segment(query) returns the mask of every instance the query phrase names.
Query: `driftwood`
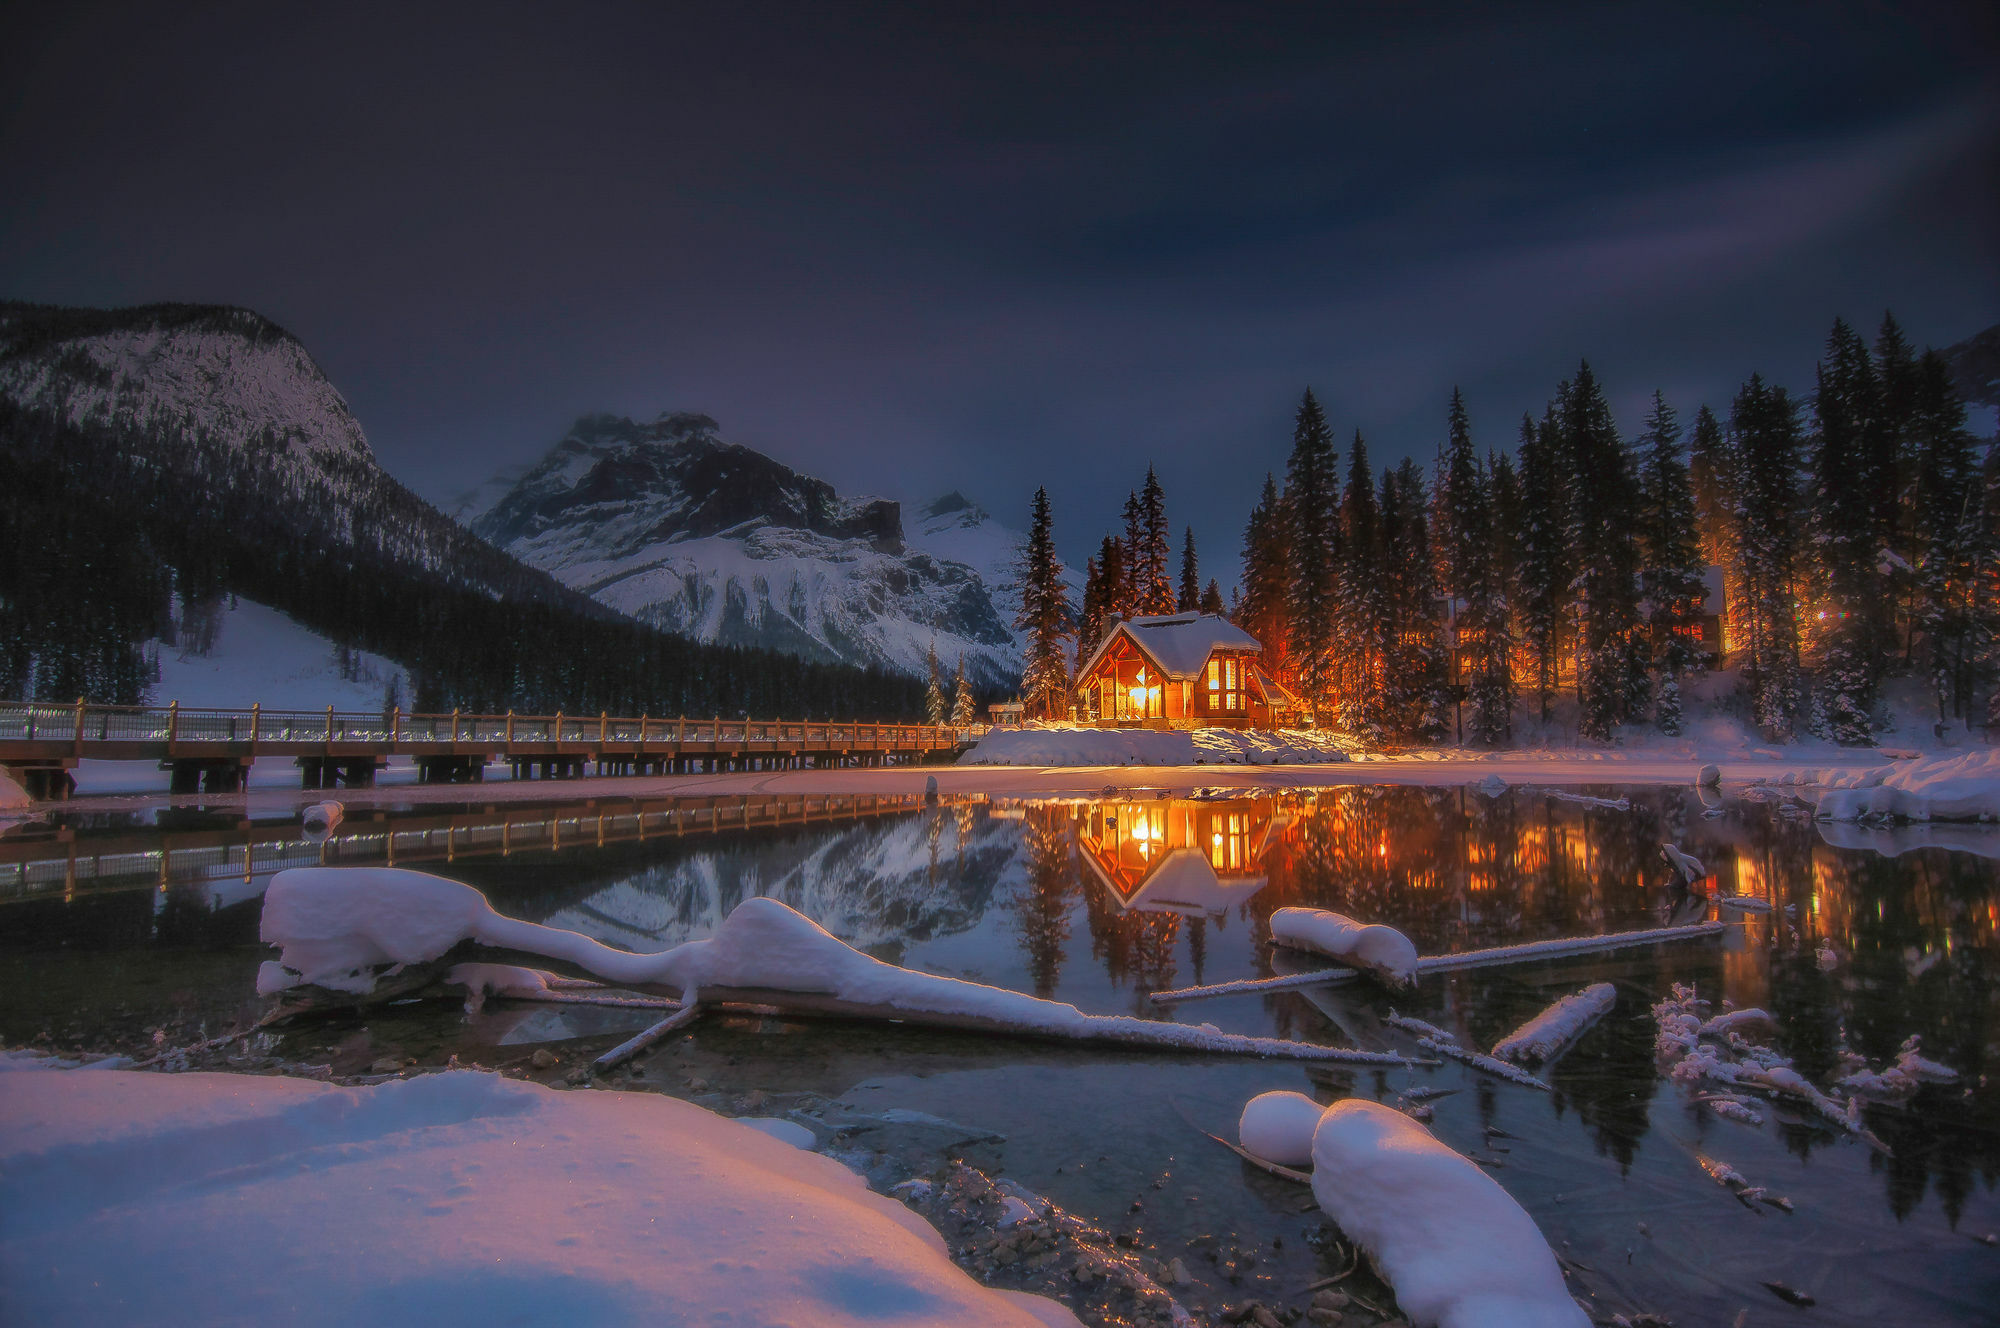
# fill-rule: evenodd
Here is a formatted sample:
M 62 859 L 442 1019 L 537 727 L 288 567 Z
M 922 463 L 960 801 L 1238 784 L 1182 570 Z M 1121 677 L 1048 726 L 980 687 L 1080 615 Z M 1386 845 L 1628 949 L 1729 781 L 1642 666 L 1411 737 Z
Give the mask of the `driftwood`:
M 598 1057 L 592 1064 L 592 1072 L 602 1074 L 633 1058 L 674 1031 L 688 1024 L 706 1011 L 696 995 L 679 1006 L 672 1014 Z
M 1120 1046 L 1198 1054 L 1253 1056 L 1397 1067 L 1432 1065 L 1436 1062 L 1389 1052 L 1370 1052 L 1287 1040 L 1226 1033 L 1187 1025 L 1105 1017 L 1095 1026 L 1070 1030 L 1018 1025 L 991 1016 L 852 1001 L 830 994 L 761 988 L 703 987 L 701 1010 L 730 1013 L 743 1012 L 794 1018 L 850 1020 L 972 1032 L 1034 1040 Z M 567 977 L 590 977 L 583 965 L 533 952 L 463 941 L 437 959 L 395 971 L 396 995 L 407 995 L 440 982 L 443 974 L 460 963 L 493 963 L 532 967 Z M 356 1008 L 390 999 L 380 990 L 363 995 L 301 986 L 285 993 L 296 1000 L 273 1014 L 279 1019 L 318 1010 Z M 682 1003 L 686 994 L 668 983 L 620 983 L 621 989 Z
M 1419 975 L 1607 952 L 1618 949 L 1721 934 L 1729 924 L 1710 922 L 1688 925 L 1531 943 L 1419 958 L 1417 967 Z M 1162 1004 L 1239 994 L 1285 990 L 1346 981 L 1360 975 L 1357 969 L 1341 966 L 1270 978 L 1251 979 L 1151 993 L 1151 1001 Z

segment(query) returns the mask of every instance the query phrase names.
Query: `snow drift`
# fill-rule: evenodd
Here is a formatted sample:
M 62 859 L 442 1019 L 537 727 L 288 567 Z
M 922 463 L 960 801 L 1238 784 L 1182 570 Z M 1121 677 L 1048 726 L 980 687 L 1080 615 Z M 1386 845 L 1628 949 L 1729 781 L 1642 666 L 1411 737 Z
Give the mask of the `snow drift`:
M 76 1073 L 50 1070 L 0 1076 L 0 1277 L 12 1319 L 44 1325 L 270 1323 L 330 1326 L 389 1322 L 658 1324 L 921 1325 L 1036 1328 L 1077 1323 L 1054 1301 L 984 1288 L 952 1265 L 936 1230 L 835 1162 L 689 1104 L 654 1094 L 564 1092 L 465 1070 L 357 1089 L 284 1078 L 205 1074 Z
M 1819 819 L 1837 821 L 1876 819 L 1931 821 L 2000 820 L 2000 748 L 1955 756 L 1937 756 L 1918 760 L 1893 769 L 1806 772 L 1808 778 L 1824 787 L 1816 813 Z

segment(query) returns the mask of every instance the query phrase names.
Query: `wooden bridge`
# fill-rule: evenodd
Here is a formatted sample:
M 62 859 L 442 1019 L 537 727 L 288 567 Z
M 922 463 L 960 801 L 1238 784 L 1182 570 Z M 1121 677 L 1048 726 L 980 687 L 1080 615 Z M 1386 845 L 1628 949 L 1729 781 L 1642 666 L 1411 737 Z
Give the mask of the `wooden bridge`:
M 81 759 L 157 762 L 170 776 L 172 792 L 233 792 L 241 789 L 251 765 L 259 759 L 291 759 L 299 768 L 304 789 L 369 786 L 391 757 L 409 757 L 423 783 L 479 782 L 492 762 L 506 762 L 514 778 L 581 778 L 592 766 L 598 775 L 648 775 L 884 765 L 948 758 L 970 746 L 976 731 L 924 725 L 792 720 L 450 713 L 354 712 L 214 708 L 101 706 L 80 700 L 71 705 L 0 701 L 0 765 L 37 799 L 66 797 L 74 788 L 74 770 Z

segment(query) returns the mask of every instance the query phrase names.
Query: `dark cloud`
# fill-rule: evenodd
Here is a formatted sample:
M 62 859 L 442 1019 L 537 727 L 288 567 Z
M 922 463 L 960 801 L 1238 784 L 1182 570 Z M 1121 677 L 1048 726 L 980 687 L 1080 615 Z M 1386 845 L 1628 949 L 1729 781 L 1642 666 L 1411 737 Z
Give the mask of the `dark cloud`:
M 436 498 L 541 451 L 582 410 L 703 409 L 732 435 L 851 488 L 913 497 L 961 486 L 1018 521 L 1034 484 L 1050 486 L 1067 551 L 1080 558 L 1151 460 L 1224 582 L 1262 471 L 1282 466 L 1296 394 L 1310 381 L 1381 462 L 1432 456 L 1451 385 L 1466 388 L 1482 440 L 1498 447 L 1582 355 L 1593 359 L 1629 428 L 1655 385 L 1687 407 L 1725 397 L 1754 368 L 1801 389 L 1834 314 L 1871 323 L 1892 305 L 1918 341 L 1949 342 L 2000 317 L 2000 44 L 1991 7 L 1804 4 L 1669 10 L 1605 6 L 999 8 L 971 16 L 931 7 L 334 7 L 280 16 L 272 6 L 48 7 L 0 51 L 0 293 L 69 303 L 223 300 L 264 310 L 304 337 L 347 393 L 387 466 Z

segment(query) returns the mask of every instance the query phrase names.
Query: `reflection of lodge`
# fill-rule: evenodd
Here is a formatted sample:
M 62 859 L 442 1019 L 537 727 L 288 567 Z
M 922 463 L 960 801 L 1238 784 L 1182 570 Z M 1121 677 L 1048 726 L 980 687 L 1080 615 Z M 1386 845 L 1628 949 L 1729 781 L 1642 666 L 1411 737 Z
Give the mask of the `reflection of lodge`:
M 1292 821 L 1267 799 L 1245 798 L 1224 801 L 1160 800 L 1148 802 L 1094 804 L 1084 809 L 1079 839 L 1088 868 L 1124 910 L 1171 913 L 1189 916 L 1223 914 L 1260 891 L 1268 880 L 1260 868 L 1265 855 Z

